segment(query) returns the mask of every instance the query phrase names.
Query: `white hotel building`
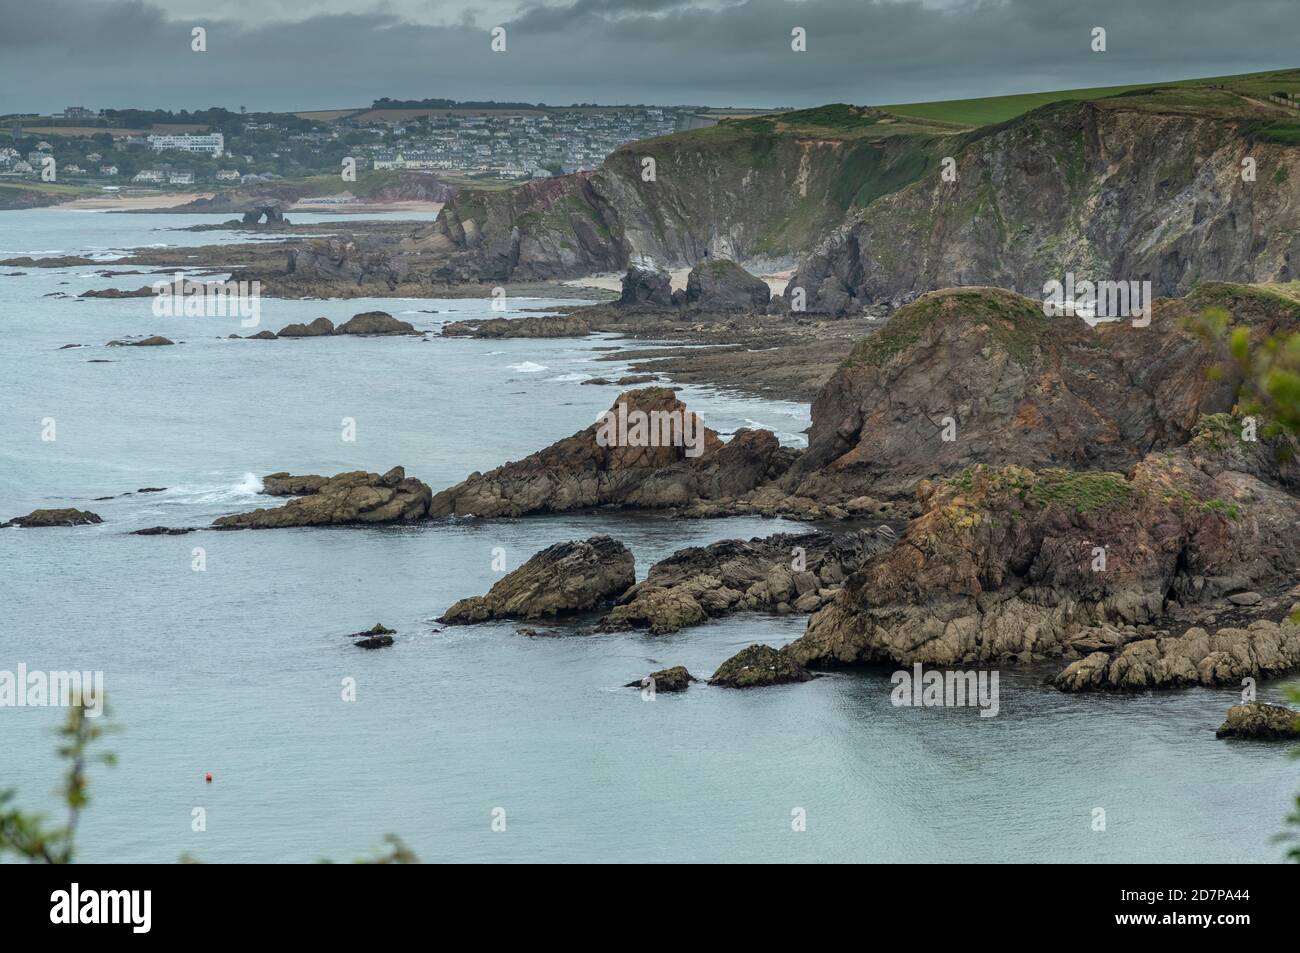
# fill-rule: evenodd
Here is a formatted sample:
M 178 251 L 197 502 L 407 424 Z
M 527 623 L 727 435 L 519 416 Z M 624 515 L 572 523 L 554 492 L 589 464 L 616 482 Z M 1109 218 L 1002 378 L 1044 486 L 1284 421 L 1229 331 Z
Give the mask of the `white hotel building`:
M 146 139 L 154 151 L 179 150 L 196 153 L 206 153 L 219 158 L 224 152 L 224 136 L 220 133 L 206 134 L 150 135 Z

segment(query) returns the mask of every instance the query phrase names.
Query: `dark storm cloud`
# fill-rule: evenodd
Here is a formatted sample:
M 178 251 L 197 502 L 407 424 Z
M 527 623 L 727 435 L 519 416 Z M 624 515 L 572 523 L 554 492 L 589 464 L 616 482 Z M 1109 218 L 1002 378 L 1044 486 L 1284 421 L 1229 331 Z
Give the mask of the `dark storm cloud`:
M 572 102 L 746 105 L 808 105 L 833 101 L 878 104 L 1215 75 L 1297 65 L 1293 39 L 1300 12 L 1293 0 L 1094 0 L 949 0 L 924 3 L 907 0 L 742 0 L 694 3 L 675 0 L 581 0 L 567 5 L 527 2 L 498 23 L 507 28 L 508 52 L 492 54 L 487 22 L 469 4 L 449 3 L 436 7 L 442 27 L 410 22 L 401 2 L 352 5 L 350 13 L 325 13 L 291 22 L 253 19 L 242 0 L 212 0 L 207 17 L 172 16 L 140 0 L 0 0 L 0 112 L 55 110 L 69 104 L 183 108 L 247 105 L 251 109 L 309 109 L 366 105 L 379 96 Z M 190 52 L 190 28 L 200 24 L 208 29 L 208 53 Z M 790 30 L 797 25 L 808 31 L 808 52 L 791 52 Z M 1108 52 L 1090 52 L 1090 29 L 1107 28 Z

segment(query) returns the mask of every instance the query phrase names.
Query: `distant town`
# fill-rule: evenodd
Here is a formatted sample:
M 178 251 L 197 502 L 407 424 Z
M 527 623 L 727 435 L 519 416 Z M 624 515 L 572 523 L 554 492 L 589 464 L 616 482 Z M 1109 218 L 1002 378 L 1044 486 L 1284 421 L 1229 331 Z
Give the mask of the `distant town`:
M 71 105 L 57 115 L 0 115 L 0 181 L 58 182 L 106 188 L 220 187 L 339 172 L 349 157 L 357 170 L 420 170 L 465 179 L 513 182 L 595 168 L 614 150 L 628 142 L 718 122 L 728 111 L 686 106 L 587 106 L 549 107 L 542 104 L 459 103 L 445 100 L 396 101 L 382 98 L 369 108 L 297 113 L 249 113 L 219 108 L 201 111 L 93 110 Z

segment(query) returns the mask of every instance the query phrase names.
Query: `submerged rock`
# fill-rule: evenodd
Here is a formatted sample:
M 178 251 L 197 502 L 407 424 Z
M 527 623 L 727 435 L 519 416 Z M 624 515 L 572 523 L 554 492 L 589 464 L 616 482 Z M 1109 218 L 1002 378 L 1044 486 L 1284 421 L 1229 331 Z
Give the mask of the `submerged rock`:
M 1300 739 L 1300 712 L 1283 706 L 1255 702 L 1233 706 L 1228 710 L 1225 721 L 1216 731 L 1216 738 L 1242 738 L 1266 740 L 1289 740 Z
M 146 536 L 167 535 L 184 535 L 196 531 L 195 527 L 182 528 L 178 528 L 162 526 L 155 526 L 130 532 L 130 535 Z
M 134 341 L 116 340 L 108 342 L 106 346 L 111 347 L 118 347 L 129 346 L 136 347 L 163 346 L 174 345 L 175 342 L 163 336 L 155 335 Z
M 762 644 L 755 644 L 744 649 L 721 664 L 709 681 L 709 685 L 737 688 L 759 687 L 812 680 L 814 676 L 784 650 L 778 650 Z
M 534 619 L 559 616 L 593 609 L 625 591 L 635 580 L 633 555 L 622 543 L 602 534 L 585 540 L 554 544 L 531 557 L 525 564 L 499 580 L 485 596 L 458 600 L 438 621 L 444 623 L 468 623 L 496 619 Z
M 59 509 L 37 509 L 25 516 L 13 518 L 0 526 L 10 526 L 31 528 L 48 527 L 71 526 L 103 523 L 102 518 L 93 512 L 72 508 L 61 508 Z
M 650 689 L 655 693 L 671 693 L 685 691 L 691 683 L 697 681 L 684 666 L 676 666 L 652 673 L 639 680 L 627 683 L 626 687 Z
M 309 493 L 277 508 L 261 508 L 248 512 L 219 518 L 211 525 L 219 529 L 251 529 L 336 525 L 410 522 L 427 518 L 432 493 L 429 487 L 417 479 L 406 477 L 404 469 L 398 465 L 382 475 L 363 471 L 353 471 L 330 477 L 291 477 L 287 474 L 276 474 L 268 478 L 277 487 L 292 485 Z

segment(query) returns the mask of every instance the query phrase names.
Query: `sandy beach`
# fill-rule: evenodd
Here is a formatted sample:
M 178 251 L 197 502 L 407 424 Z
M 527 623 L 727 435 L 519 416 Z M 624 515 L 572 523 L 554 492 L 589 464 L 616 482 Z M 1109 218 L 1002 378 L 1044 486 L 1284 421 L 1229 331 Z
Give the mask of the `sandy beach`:
M 193 193 L 189 192 L 138 194 L 106 193 L 104 195 L 82 198 L 56 205 L 51 207 L 68 210 L 139 209 L 170 208 L 185 204 L 200 198 L 211 198 L 214 193 L 210 192 Z
M 595 288 L 621 293 L 623 275 L 618 272 L 592 275 L 562 282 L 565 286 Z M 757 276 L 766 282 L 774 295 L 783 293 L 793 273 L 792 269 L 761 274 Z M 669 271 L 672 290 L 685 290 L 690 270 L 688 267 Z

